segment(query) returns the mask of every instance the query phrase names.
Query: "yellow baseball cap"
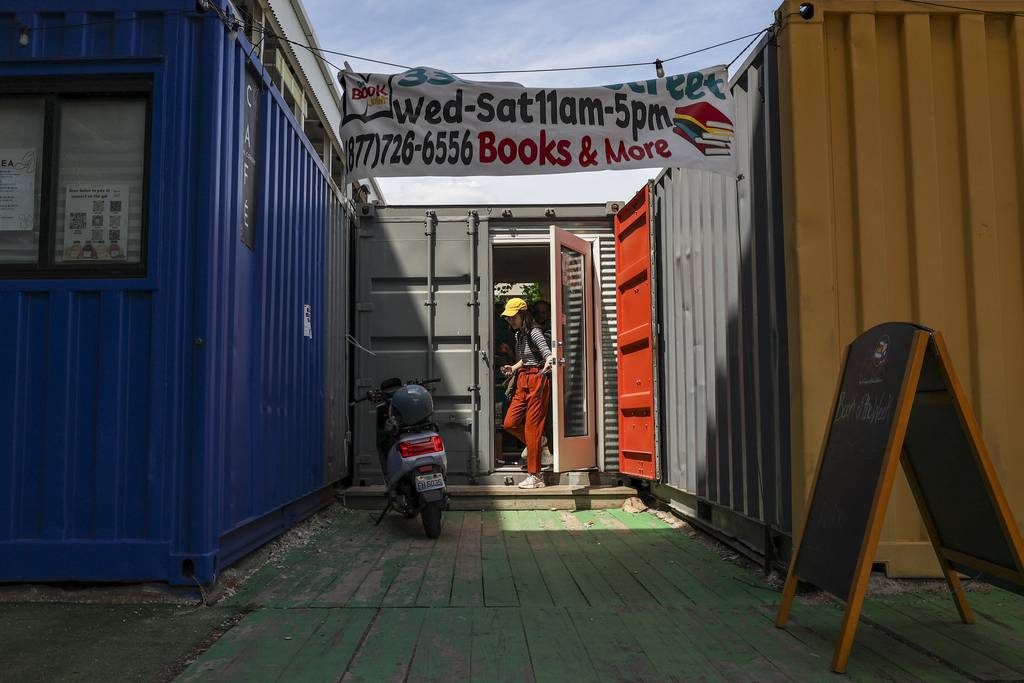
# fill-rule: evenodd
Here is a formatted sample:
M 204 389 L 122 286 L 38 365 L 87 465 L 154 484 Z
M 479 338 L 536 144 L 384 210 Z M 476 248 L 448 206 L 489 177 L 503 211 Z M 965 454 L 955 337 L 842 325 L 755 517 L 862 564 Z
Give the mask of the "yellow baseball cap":
M 523 311 L 528 309 L 528 304 L 521 298 L 516 297 L 509 299 L 501 316 L 504 317 L 511 317 Z

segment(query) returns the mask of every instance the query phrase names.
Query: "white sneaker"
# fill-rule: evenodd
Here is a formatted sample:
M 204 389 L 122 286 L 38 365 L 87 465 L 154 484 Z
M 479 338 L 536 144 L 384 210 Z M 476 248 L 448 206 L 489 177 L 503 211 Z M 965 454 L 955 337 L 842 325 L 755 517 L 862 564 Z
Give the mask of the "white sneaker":
M 529 474 L 523 481 L 519 483 L 518 487 L 522 489 L 536 489 L 545 487 L 546 485 L 542 477 L 534 474 Z

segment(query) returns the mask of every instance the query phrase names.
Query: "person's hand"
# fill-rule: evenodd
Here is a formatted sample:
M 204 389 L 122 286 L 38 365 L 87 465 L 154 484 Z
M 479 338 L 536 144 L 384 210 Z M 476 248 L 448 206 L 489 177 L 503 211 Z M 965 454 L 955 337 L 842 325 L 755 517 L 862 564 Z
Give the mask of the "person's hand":
M 502 365 L 501 370 L 504 376 L 509 377 L 513 373 L 513 369 L 511 365 Z
M 541 372 L 543 374 L 550 374 L 553 363 L 554 357 L 550 357 L 546 360 Z

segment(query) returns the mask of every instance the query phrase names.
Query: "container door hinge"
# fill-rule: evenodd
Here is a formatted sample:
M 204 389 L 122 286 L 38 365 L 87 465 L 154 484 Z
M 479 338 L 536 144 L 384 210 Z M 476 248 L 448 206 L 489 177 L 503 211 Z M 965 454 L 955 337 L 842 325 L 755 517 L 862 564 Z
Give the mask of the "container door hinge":
M 356 302 L 355 306 L 356 312 L 372 312 L 374 309 L 374 304 L 371 302 Z

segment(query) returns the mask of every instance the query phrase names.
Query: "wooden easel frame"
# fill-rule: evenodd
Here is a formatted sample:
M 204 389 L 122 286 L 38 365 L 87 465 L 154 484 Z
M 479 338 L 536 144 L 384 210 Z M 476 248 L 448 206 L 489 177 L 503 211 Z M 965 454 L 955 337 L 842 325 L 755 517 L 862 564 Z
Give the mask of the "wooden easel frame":
M 853 642 L 887 507 L 898 466 L 915 393 L 909 389 L 917 387 L 929 336 L 925 331 L 917 331 L 914 335 L 906 370 L 900 388 L 899 401 L 883 459 L 882 471 L 875 489 L 865 535 L 862 541 L 850 591 L 846 599 L 846 606 L 837 644 L 832 661 L 832 670 L 841 673 L 845 672 Z M 831 432 L 834 414 L 830 414 L 829 425 L 822 442 L 815 474 L 815 483 L 806 506 L 800 541 L 795 544 L 775 625 L 783 629 L 788 620 L 798 580 L 796 573 L 802 536 L 809 519 L 814 493 Z M 834 412 L 849 354 L 848 346 L 841 365 L 832 406 Z
M 998 479 L 979 425 L 957 376 L 942 334 L 936 331 L 931 335 L 940 370 L 953 397 L 957 412 L 971 448 L 971 452 L 980 471 L 990 500 L 996 511 L 1001 530 L 1017 570 L 1015 574 L 1004 567 L 940 546 L 938 537 L 931 537 L 940 564 L 952 562 L 974 568 L 981 572 L 1024 587 L 1024 542 Z M 922 498 L 917 502 L 924 516 L 924 502 Z
M 906 476 L 961 619 L 964 623 L 971 624 L 975 619 L 953 564 L 972 567 L 983 573 L 1024 587 L 1024 544 L 998 480 L 978 424 L 957 376 L 941 332 L 915 332 L 906 372 L 900 390 L 900 398 L 884 456 L 881 476 L 875 490 L 865 536 L 862 542 L 831 667 L 840 674 L 846 670 L 866 590 L 898 464 L 902 462 Z M 937 526 L 928 506 L 911 461 L 904 448 L 904 442 L 929 341 L 930 342 L 970 447 L 970 451 L 986 485 L 986 491 L 1000 521 L 1001 530 L 1014 561 L 1016 571 L 942 546 Z M 784 628 L 788 620 L 798 580 L 796 569 L 803 533 L 807 526 L 824 455 L 829 441 L 834 414 L 830 414 L 830 422 L 823 439 L 799 540 L 795 544 L 776 620 L 776 627 Z M 832 404 L 834 412 L 849 355 L 849 345 L 844 354 Z

